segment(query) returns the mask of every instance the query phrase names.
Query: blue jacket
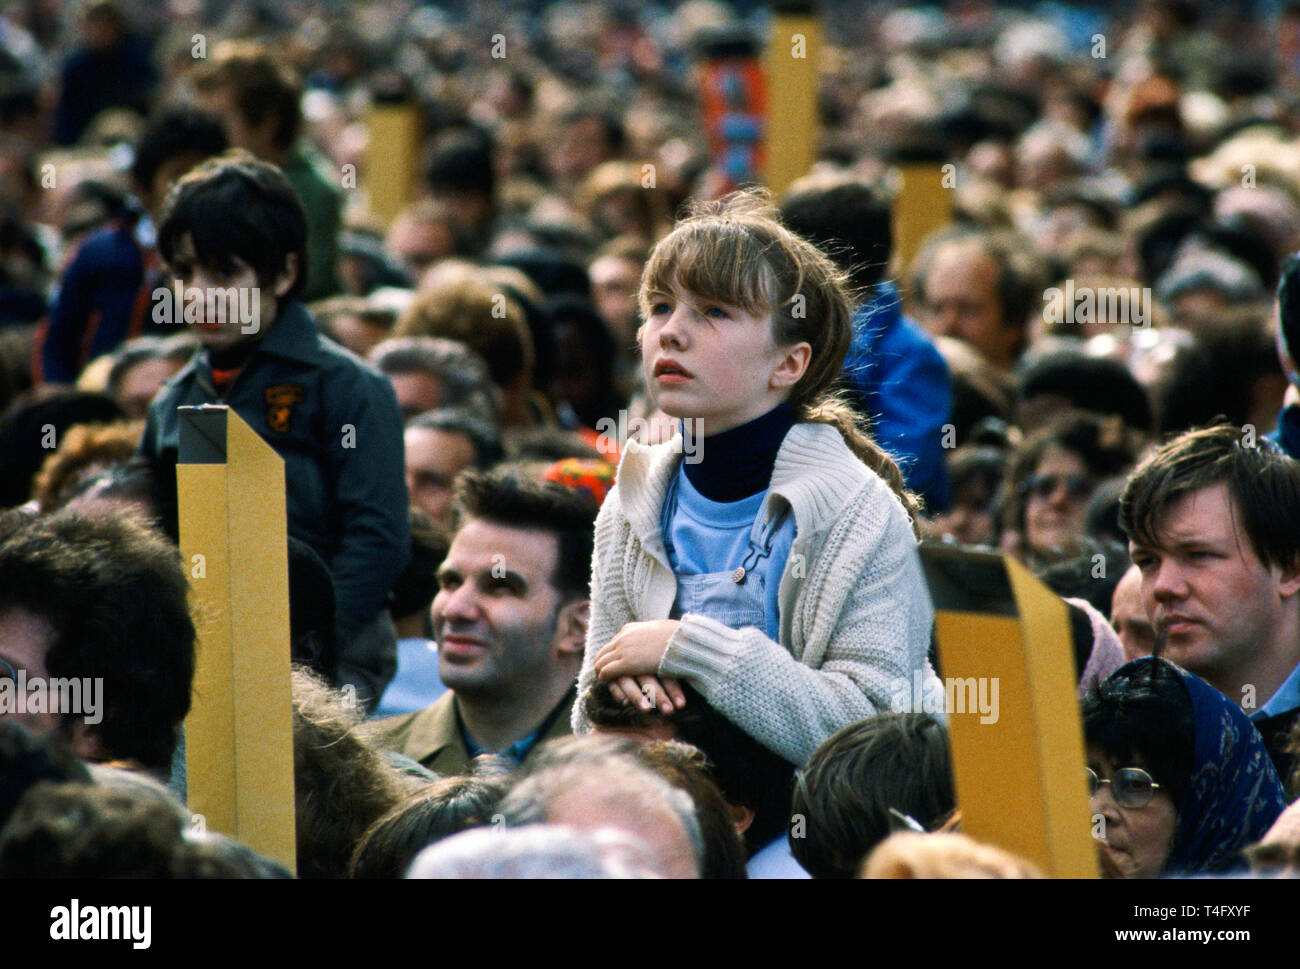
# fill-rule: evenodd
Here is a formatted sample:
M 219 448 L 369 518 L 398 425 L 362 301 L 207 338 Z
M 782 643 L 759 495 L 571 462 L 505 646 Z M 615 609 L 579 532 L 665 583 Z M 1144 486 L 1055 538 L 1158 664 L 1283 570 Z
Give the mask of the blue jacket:
M 51 306 L 40 354 L 40 378 L 45 383 L 74 383 L 88 360 L 114 350 L 125 340 L 140 333 L 143 321 L 141 289 L 145 276 L 145 256 L 134 236 L 134 225 L 130 220 L 118 219 L 88 236 L 77 249 L 63 274 Z
M 128 32 L 114 48 L 99 51 L 80 45 L 69 54 L 60 73 L 60 93 L 54 119 L 54 139 L 59 146 L 71 146 L 78 143 L 93 120 L 103 110 L 116 107 L 128 108 L 142 115 L 147 114 L 159 78 L 148 43 L 139 35 Z
M 231 407 L 284 458 L 289 534 L 311 545 L 329 566 L 335 585 L 340 632 L 344 639 L 386 607 L 391 587 L 409 559 L 409 534 L 402 420 L 390 382 L 367 363 L 321 335 L 301 302 L 287 303 L 221 400 L 213 386 L 207 350 L 202 349 L 166 384 L 151 404 L 140 451 L 160 472 L 160 485 L 173 497 L 179 433 L 178 406 L 223 403 Z
M 950 481 L 942 443 L 943 427 L 950 420 L 952 404 L 951 381 L 945 360 L 921 328 L 901 311 L 901 299 L 892 283 L 879 283 L 874 298 L 862 306 L 854 316 L 852 344 L 845 362 L 845 378 L 863 412 L 871 417 L 873 438 L 898 461 L 910 488 L 920 494 L 929 513 L 945 510 L 950 502 Z

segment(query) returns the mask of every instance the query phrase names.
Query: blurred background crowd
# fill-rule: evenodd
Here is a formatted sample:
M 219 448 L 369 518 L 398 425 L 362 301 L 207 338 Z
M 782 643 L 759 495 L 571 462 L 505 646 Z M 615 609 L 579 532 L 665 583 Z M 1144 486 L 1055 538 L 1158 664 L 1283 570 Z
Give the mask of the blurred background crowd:
M 709 65 L 761 51 L 774 14 L 752 2 L 324 2 L 11 0 L 0 15 L 0 507 L 89 511 L 127 501 L 156 516 L 154 485 L 135 459 L 149 402 L 199 345 L 184 325 L 163 325 L 158 292 L 171 286 L 153 231 L 172 183 L 198 162 L 236 146 L 282 168 L 303 202 L 309 226 L 306 302 L 322 331 L 389 377 L 402 412 L 413 556 L 391 609 L 402 638 L 427 641 L 433 574 L 447 547 L 455 476 L 510 460 L 604 498 L 624 442 L 609 430 L 643 417 L 636 436 L 653 443 L 674 432 L 645 396 L 636 344 L 638 283 L 649 251 L 689 200 L 717 198 L 755 174 L 753 158 L 714 137 L 706 96 Z M 1117 506 L 1126 476 L 1150 443 L 1219 418 L 1295 454 L 1283 411 L 1300 393 L 1275 295 L 1300 244 L 1300 3 L 1150 0 L 1129 4 L 951 2 L 929 8 L 829 0 L 816 6 L 823 23 L 815 166 L 776 198 L 788 223 L 839 258 L 857 288 L 862 314 L 842 383 L 923 500 L 925 537 L 1001 549 L 1023 560 L 1053 588 L 1114 619 L 1128 659 L 1150 653 L 1155 636 L 1132 591 L 1115 593 L 1130 566 Z M 931 165 L 952 217 L 910 253 L 894 245 L 898 166 Z M 414 650 L 379 712 L 411 713 L 434 701 Z M 492 814 L 505 783 L 487 765 L 473 783 L 476 824 Z M 417 133 L 406 164 L 389 166 L 403 143 L 374 119 L 383 111 Z M 388 787 L 366 823 L 395 808 L 400 790 Z M 951 810 L 951 790 L 935 799 L 927 825 Z M 354 840 L 321 871 L 345 871 Z M 767 131 L 767 152 L 782 151 L 782 131 Z M 863 853 L 830 866 L 851 874 Z

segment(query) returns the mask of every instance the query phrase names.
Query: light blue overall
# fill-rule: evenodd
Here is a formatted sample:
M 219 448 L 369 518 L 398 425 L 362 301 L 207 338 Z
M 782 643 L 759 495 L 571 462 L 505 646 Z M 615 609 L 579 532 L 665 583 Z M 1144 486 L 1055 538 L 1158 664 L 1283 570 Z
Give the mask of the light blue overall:
M 731 569 L 700 574 L 682 574 L 680 560 L 672 538 L 672 527 L 678 512 L 679 471 L 671 479 L 663 508 L 661 523 L 666 553 L 677 578 L 677 593 L 670 616 L 675 619 L 687 613 L 704 614 L 733 629 L 752 627 L 762 630 L 772 641 L 779 641 L 779 618 L 774 607 L 769 609 L 768 582 L 779 583 L 785 562 L 772 562 L 773 546 L 788 521 L 789 506 L 784 504 L 780 512 L 774 516 L 764 515 L 766 492 L 760 497 L 759 510 L 750 529 L 747 549 Z M 793 522 L 787 527 L 792 540 Z

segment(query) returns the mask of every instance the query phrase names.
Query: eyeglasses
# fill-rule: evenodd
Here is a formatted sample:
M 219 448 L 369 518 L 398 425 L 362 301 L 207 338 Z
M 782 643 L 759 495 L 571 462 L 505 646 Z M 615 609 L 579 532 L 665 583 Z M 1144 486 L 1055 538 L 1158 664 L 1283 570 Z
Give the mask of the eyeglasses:
M 17 681 L 17 671 L 8 660 L 0 656 L 0 681 L 8 680 Z
M 1089 497 L 1093 489 L 1091 478 L 1085 475 L 1073 475 L 1065 476 L 1036 474 L 1026 478 L 1020 489 L 1023 496 L 1033 495 L 1045 500 L 1051 498 L 1056 492 L 1059 486 L 1063 483 L 1069 498 L 1076 501 L 1081 501 Z
M 1102 785 L 1111 784 L 1113 796 L 1120 806 L 1128 808 L 1141 808 L 1149 804 L 1153 798 L 1155 790 L 1161 787 L 1143 768 L 1128 767 L 1117 770 L 1113 779 L 1102 779 L 1090 768 L 1086 769 L 1089 796 L 1095 796 Z

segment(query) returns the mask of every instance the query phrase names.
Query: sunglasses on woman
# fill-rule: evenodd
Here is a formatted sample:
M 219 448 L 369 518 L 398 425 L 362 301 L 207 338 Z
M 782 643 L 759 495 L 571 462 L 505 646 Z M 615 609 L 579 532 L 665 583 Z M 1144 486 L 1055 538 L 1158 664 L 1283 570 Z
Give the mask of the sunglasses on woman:
M 1102 779 L 1090 768 L 1086 769 L 1089 797 L 1095 796 L 1102 785 L 1111 785 L 1113 796 L 1119 805 L 1126 808 L 1141 808 L 1149 804 L 1153 798 L 1155 790 L 1161 787 L 1143 768 L 1128 767 L 1117 770 L 1114 777 L 1109 779 Z
M 1050 498 L 1063 483 L 1068 497 L 1076 501 L 1082 501 L 1091 495 L 1093 488 L 1091 479 L 1085 475 L 1075 475 L 1063 476 L 1043 474 L 1036 474 L 1028 477 L 1021 486 L 1021 493 L 1025 496 L 1033 495 L 1045 500 Z

